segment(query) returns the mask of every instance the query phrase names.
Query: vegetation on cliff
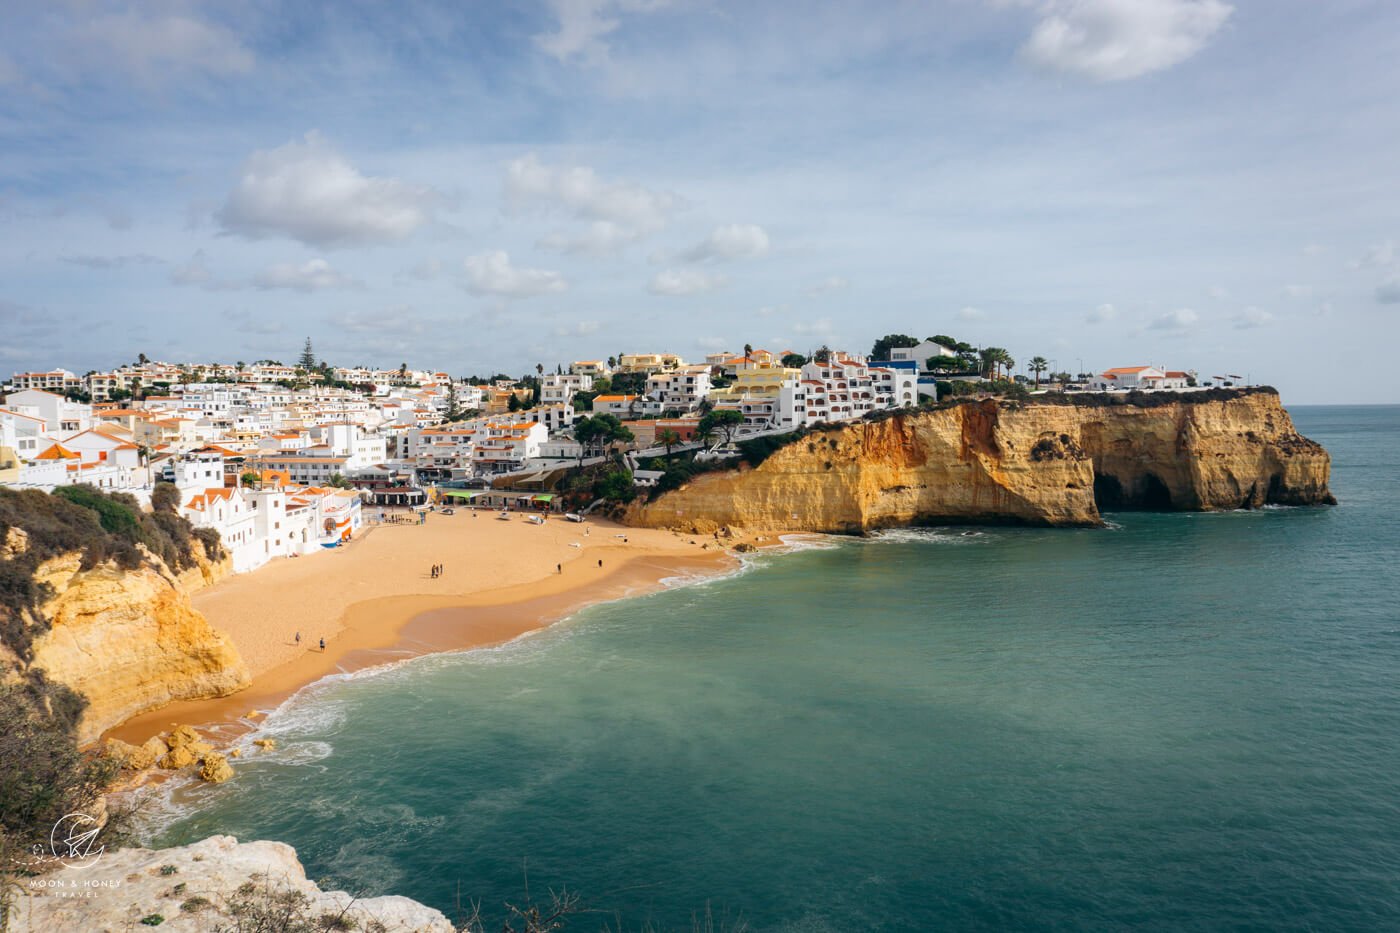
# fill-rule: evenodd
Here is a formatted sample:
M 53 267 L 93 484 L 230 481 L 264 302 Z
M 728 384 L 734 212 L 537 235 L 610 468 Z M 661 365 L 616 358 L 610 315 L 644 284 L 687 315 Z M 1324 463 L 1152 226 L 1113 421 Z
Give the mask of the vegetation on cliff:
M 6 872 L 29 846 L 45 838 L 60 816 L 90 807 L 115 774 L 118 764 L 78 749 L 77 728 L 88 702 L 82 695 L 33 666 L 35 640 L 52 626 L 42 607 L 53 592 L 38 576 L 44 562 L 68 554 L 79 554 L 83 571 L 108 563 L 125 571 L 150 566 L 177 571 L 197 566 L 196 547 L 211 561 L 223 557 L 218 535 L 194 528 L 175 512 L 174 486 L 158 486 L 153 497 L 154 512 L 145 513 L 131 495 L 104 493 L 90 486 L 71 486 L 52 493 L 0 488 L 0 657 L 8 661 L 0 665 L 0 872 Z
M 16 490 L 0 487 L 0 617 L 0 646 L 7 648 L 22 662 L 27 662 L 35 635 L 49 626 L 37 609 L 48 594 L 34 576 L 42 562 L 66 553 L 80 553 L 84 571 L 108 561 L 127 571 L 158 560 L 175 572 L 198 565 L 194 547 L 199 546 L 208 560 L 220 560 L 224 554 L 216 531 L 195 528 L 175 511 L 175 486 L 160 483 L 152 494 L 153 511 L 146 514 L 132 496 L 121 493 L 105 493 L 89 485 L 61 487 L 50 495 L 37 490 Z

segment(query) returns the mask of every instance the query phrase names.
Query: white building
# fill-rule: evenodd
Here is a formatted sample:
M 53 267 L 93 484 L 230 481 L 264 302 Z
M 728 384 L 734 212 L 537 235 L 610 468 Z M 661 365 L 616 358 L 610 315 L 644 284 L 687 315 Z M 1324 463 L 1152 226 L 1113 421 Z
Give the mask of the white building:
M 1112 367 L 1092 379 L 1090 383 L 1094 388 L 1102 390 L 1131 389 L 1150 390 L 1172 390 L 1188 388 L 1192 376 L 1187 371 L 1172 371 L 1152 366 Z
M 646 384 L 646 395 L 658 402 L 663 410 L 675 409 L 684 412 L 694 410 L 709 393 L 711 385 L 709 368 L 705 366 L 687 366 L 674 371 L 654 374 L 648 377 Z
M 92 407 L 88 404 L 71 401 L 61 395 L 38 389 L 29 389 L 9 393 L 5 399 L 5 407 L 10 410 L 40 418 L 44 421 L 46 432 L 58 438 L 92 428 Z
M 473 451 L 474 461 L 478 472 L 487 474 L 513 471 L 525 467 L 528 460 L 539 456 L 541 445 L 548 439 L 548 432 L 544 425 L 538 422 L 512 423 L 490 422 L 477 439 Z
M 541 403 L 547 405 L 570 403 L 578 392 L 586 392 L 591 390 L 595 381 L 593 374 L 568 373 L 566 374 L 547 374 L 542 378 L 540 399 Z
M 948 357 L 953 357 L 958 354 L 948 348 L 929 340 L 925 340 L 913 347 L 897 347 L 891 348 L 888 354 L 888 360 L 894 362 L 914 362 L 920 371 L 928 370 L 927 360 L 935 356 Z

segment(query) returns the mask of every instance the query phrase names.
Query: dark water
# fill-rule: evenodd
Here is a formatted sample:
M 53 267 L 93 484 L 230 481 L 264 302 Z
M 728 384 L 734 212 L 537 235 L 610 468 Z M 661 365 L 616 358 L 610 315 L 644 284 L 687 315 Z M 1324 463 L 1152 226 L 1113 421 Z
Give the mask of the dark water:
M 161 836 L 168 844 L 217 832 L 292 842 L 313 876 L 413 897 L 451 911 L 456 885 L 491 906 L 521 895 L 524 858 L 533 890 L 566 884 L 634 929 L 644 921 L 681 929 L 707 902 L 742 914 L 756 930 L 1110 929 L 1400 929 L 1400 612 L 1399 407 L 1296 408 L 1297 425 L 1332 451 L 1338 507 L 1205 515 L 1120 513 L 1112 530 L 918 531 L 759 559 L 739 577 L 595 608 L 545 634 L 498 651 L 422 660 L 384 673 L 320 685 L 277 714 L 266 730 L 283 745 L 274 756 L 241 764 L 237 781 L 208 791 Z M 609 917 L 587 917 L 569 929 L 597 929 Z

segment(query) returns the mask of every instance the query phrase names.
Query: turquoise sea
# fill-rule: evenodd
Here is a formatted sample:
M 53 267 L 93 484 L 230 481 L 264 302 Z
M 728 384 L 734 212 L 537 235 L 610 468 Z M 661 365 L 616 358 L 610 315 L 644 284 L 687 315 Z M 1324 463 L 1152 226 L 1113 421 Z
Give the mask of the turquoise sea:
M 585 916 L 568 928 L 684 928 L 707 903 L 761 931 L 1002 929 L 1367 930 L 1400 929 L 1400 406 L 1296 408 L 1298 428 L 1331 450 L 1339 507 L 1208 514 L 1115 513 L 1110 530 L 914 530 L 758 557 L 736 576 L 589 609 L 555 628 L 502 649 L 431 658 L 312 687 L 275 714 L 264 732 L 280 741 L 277 752 L 240 763 L 237 781 L 187 794 L 156 840 L 171 845 L 219 832 L 293 843 L 312 876 L 375 893 L 402 893 L 452 912 L 457 886 L 488 909 L 521 897 L 526 866 L 532 892 L 566 885 L 606 914 Z

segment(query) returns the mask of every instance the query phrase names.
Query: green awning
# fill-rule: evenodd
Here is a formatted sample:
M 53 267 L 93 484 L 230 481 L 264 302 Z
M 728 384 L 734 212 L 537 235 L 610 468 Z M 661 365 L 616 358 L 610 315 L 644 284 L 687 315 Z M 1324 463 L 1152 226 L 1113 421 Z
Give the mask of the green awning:
M 555 498 L 555 494 L 537 494 L 533 496 L 534 501 L 538 501 L 547 503 L 552 502 L 553 498 Z
M 471 491 L 451 489 L 439 489 L 439 496 L 466 499 L 470 500 L 483 493 L 477 491 Z

